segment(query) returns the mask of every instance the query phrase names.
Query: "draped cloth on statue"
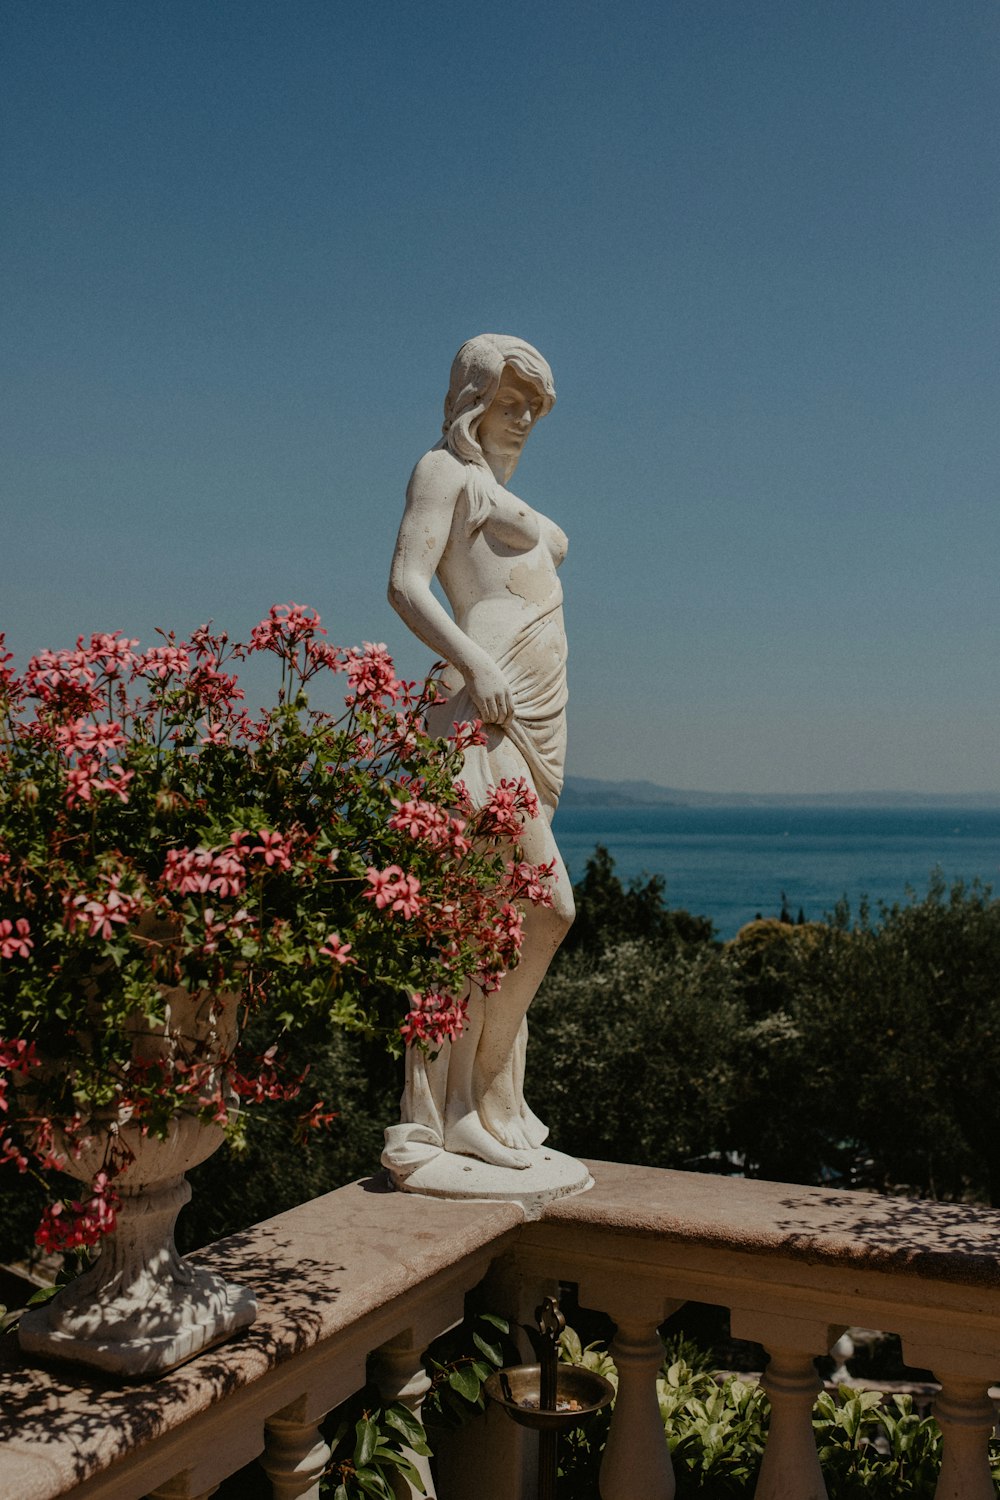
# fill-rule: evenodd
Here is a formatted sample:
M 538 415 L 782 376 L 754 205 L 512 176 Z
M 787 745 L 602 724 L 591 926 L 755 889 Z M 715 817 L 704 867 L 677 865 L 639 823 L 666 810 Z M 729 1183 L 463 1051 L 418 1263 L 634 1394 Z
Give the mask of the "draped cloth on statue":
M 563 785 L 566 742 L 565 711 L 567 700 L 566 649 L 561 600 L 528 621 L 496 659 L 510 687 L 516 713 L 502 732 L 520 753 L 540 801 L 554 809 Z M 474 746 L 465 752 L 463 779 L 474 807 L 482 806 L 499 777 L 491 767 L 488 746 Z M 436 734 L 449 733 L 453 722 L 473 721 L 479 715 L 464 685 L 450 699 L 434 706 L 428 716 L 429 729 Z
M 514 717 L 501 733 L 519 752 L 538 798 L 552 813 L 563 785 L 566 738 L 565 709 L 567 700 L 566 645 L 560 600 L 555 605 L 528 620 L 495 658 L 509 684 L 515 708 Z M 405 1087 L 401 1104 L 401 1124 L 387 1128 L 382 1163 L 402 1178 L 444 1150 L 450 1043 L 446 1043 L 433 1061 L 417 1047 L 407 1051 Z M 485 805 L 491 788 L 505 775 L 517 774 L 516 766 L 492 764 L 489 745 L 473 746 L 465 751 L 462 777 L 474 807 Z M 443 736 L 451 732 L 453 723 L 474 721 L 479 715 L 464 685 L 452 697 L 433 706 L 427 715 L 430 733 Z M 501 996 L 490 996 L 485 1004 L 502 1003 Z

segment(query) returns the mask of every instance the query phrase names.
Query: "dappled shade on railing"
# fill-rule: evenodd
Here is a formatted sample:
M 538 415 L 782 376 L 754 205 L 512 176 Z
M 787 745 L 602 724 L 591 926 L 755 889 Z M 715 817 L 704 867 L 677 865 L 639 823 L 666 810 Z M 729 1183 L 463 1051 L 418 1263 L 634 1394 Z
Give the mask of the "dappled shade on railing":
M 129 1388 L 73 1371 L 29 1367 L 7 1339 L 0 1379 L 5 1442 L 0 1447 L 0 1494 L 23 1500 L 142 1500 L 198 1500 L 258 1456 L 279 1500 L 313 1500 L 329 1453 L 319 1429 L 325 1414 L 375 1377 L 385 1396 L 418 1411 L 428 1384 L 419 1359 L 428 1342 L 461 1318 L 465 1295 L 489 1273 L 491 1305 L 517 1322 L 528 1322 L 542 1295 L 561 1282 L 577 1283 L 581 1305 L 602 1310 L 615 1322 L 619 1391 L 600 1478 L 603 1500 L 670 1500 L 675 1486 L 655 1389 L 662 1352 L 656 1329 L 687 1300 L 728 1307 L 734 1335 L 761 1343 L 771 1356 L 765 1379 L 772 1406 L 771 1428 L 756 1494 L 760 1500 L 822 1500 L 826 1493 L 810 1422 L 817 1381 L 814 1363 L 849 1324 L 896 1330 L 910 1363 L 933 1370 L 943 1389 L 936 1405 L 945 1440 L 938 1500 L 993 1500 L 986 1444 L 995 1416 L 986 1391 L 1000 1375 L 1000 1214 L 967 1208 L 593 1162 L 594 1190 L 552 1203 L 532 1222 L 513 1204 L 449 1202 L 390 1192 L 377 1180 L 343 1188 L 215 1245 L 198 1259 L 256 1292 L 261 1312 L 253 1328 L 153 1383 Z M 496 1413 L 457 1435 L 437 1467 L 438 1500 L 532 1500 L 532 1439 Z M 416 1459 L 429 1493 L 434 1493 L 425 1459 Z

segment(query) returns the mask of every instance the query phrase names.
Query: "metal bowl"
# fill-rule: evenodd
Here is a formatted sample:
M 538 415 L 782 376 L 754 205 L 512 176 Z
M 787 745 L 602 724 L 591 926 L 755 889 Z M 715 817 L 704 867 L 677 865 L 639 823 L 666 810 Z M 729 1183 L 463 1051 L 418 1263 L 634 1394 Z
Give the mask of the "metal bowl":
M 571 1427 L 609 1403 L 615 1395 L 614 1387 L 604 1376 L 580 1366 L 560 1364 L 557 1369 L 557 1401 L 571 1401 L 577 1403 L 575 1410 L 540 1410 L 538 1404 L 540 1397 L 540 1364 L 508 1367 L 492 1374 L 485 1382 L 484 1388 L 489 1397 L 503 1407 L 515 1421 L 527 1427 L 539 1430 L 558 1430 Z M 535 1402 L 533 1407 L 525 1402 Z

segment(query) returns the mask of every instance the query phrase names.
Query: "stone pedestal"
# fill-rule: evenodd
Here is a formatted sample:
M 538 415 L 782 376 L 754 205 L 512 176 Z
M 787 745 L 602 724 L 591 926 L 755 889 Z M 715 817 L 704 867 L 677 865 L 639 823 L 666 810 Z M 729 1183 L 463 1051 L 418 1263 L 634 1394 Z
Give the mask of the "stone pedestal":
M 393 1150 L 394 1133 L 408 1127 L 390 1127 L 386 1132 L 386 1149 L 382 1159 L 390 1180 L 399 1191 L 444 1198 L 490 1200 L 520 1203 L 528 1219 L 537 1218 L 545 1205 L 553 1200 L 584 1192 L 594 1185 L 586 1165 L 545 1145 L 528 1153 L 530 1165 L 522 1169 L 511 1169 L 441 1150 L 427 1156 L 420 1164 L 405 1170 L 396 1164 L 396 1155 Z
M 130 1379 L 161 1374 L 252 1323 L 258 1308 L 253 1294 L 187 1262 L 176 1251 L 173 1234 L 177 1215 L 192 1194 L 183 1170 L 207 1158 L 223 1140 L 221 1127 L 203 1124 L 194 1116 L 179 1116 L 172 1123 L 166 1139 L 143 1137 L 134 1126 L 123 1132 L 136 1158 L 115 1185 L 120 1197 L 116 1229 L 103 1240 L 96 1263 L 44 1305 L 23 1314 L 17 1327 L 21 1350 L 28 1355 L 71 1361 Z M 86 1153 L 71 1168 L 85 1178 L 91 1166 Z

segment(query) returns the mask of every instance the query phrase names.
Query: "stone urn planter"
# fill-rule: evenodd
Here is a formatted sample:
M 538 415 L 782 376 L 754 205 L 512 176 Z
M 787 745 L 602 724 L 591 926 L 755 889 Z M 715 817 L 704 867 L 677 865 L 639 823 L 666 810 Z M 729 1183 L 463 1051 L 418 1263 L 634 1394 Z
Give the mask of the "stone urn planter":
M 94 1123 L 94 1131 L 78 1155 L 62 1150 L 60 1168 L 88 1185 L 102 1168 L 110 1134 L 134 1157 L 113 1185 L 120 1202 L 116 1228 L 104 1238 L 94 1264 L 47 1303 L 22 1315 L 18 1327 L 18 1340 L 24 1354 L 72 1361 L 131 1379 L 161 1374 L 252 1323 L 257 1312 L 253 1293 L 186 1262 L 175 1249 L 174 1228 L 179 1210 L 191 1199 L 185 1171 L 208 1158 L 225 1140 L 222 1124 L 203 1122 L 195 1111 L 175 1114 L 164 1138 L 144 1132 L 140 1124 L 116 1117 Z M 237 997 L 165 989 L 165 1022 L 152 1030 L 136 1020 L 134 1053 L 138 1061 L 175 1059 L 180 1049 L 193 1046 L 218 1058 L 235 1043 Z M 238 1106 L 235 1094 L 225 1098 L 230 1112 Z

